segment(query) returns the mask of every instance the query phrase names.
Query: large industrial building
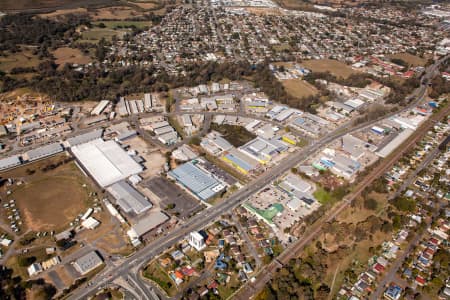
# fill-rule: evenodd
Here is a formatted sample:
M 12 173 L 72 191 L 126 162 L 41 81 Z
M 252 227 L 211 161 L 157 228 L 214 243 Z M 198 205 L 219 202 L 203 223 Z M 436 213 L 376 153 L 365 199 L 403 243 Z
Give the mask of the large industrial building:
M 95 251 L 92 251 L 74 261 L 73 264 L 74 268 L 82 275 L 84 275 L 95 269 L 101 265 L 103 264 L 103 262 L 101 258 Z
M 21 163 L 20 157 L 16 155 L 8 157 L 7 157 L 3 159 L 0 159 L 0 171 L 15 167 L 16 166 L 20 165 Z
M 395 138 L 382 148 L 377 151 L 376 154 L 381 157 L 385 157 L 387 156 L 391 153 L 404 142 L 414 133 L 414 130 L 407 128 L 397 135 Z
M 150 209 L 152 205 L 145 197 L 125 181 L 120 181 L 113 184 L 106 189 L 116 200 L 116 204 L 126 213 L 140 214 Z
M 167 221 L 169 218 L 167 215 L 160 211 L 151 211 L 143 218 L 141 218 L 134 223 L 129 231 L 126 232 L 132 242 L 137 240 L 147 233 L 156 228 Z
M 65 150 L 64 149 L 60 143 L 53 143 L 31 150 L 27 151 L 23 156 L 22 154 L 22 159 L 29 162 L 34 161 L 48 157 L 49 157 Z
M 223 160 L 231 165 L 239 171 L 244 174 L 246 174 L 251 171 L 257 168 L 259 164 L 258 161 L 243 153 L 239 151 L 235 148 L 234 148 L 227 152 L 228 153 L 222 157 L 222 161 Z
M 134 160 L 114 141 L 105 141 L 101 139 L 97 139 L 92 141 L 72 147 L 71 149 L 75 157 L 80 161 L 83 166 L 101 187 L 105 187 L 127 178 L 132 175 L 140 173 L 144 168 Z
M 226 188 L 222 182 L 215 178 L 209 173 L 201 169 L 194 164 L 195 160 L 184 164 L 169 172 L 167 176 L 171 177 L 201 200 L 206 201 L 216 195 L 222 191 Z
M 103 129 L 97 129 L 74 137 L 68 138 L 65 143 L 68 147 L 72 147 L 85 143 L 89 142 L 93 140 L 101 138 L 103 134 Z
M 282 143 L 275 139 L 268 140 L 261 137 L 258 137 L 250 141 L 246 144 L 239 148 L 240 151 L 254 159 L 258 161 L 259 163 L 264 164 L 268 163 L 272 158 L 281 152 L 285 151 L 288 147 Z

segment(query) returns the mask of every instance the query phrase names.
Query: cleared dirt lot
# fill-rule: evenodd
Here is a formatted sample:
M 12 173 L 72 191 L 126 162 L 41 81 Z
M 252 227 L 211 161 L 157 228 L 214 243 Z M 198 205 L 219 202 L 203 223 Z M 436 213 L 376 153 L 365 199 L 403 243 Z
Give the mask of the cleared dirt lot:
M 303 80 L 299 79 L 290 79 L 286 80 L 283 80 L 282 83 L 286 90 L 290 95 L 294 97 L 301 98 L 315 95 L 319 92 L 318 91 L 314 86 Z
M 71 48 L 67 47 L 57 48 L 54 52 L 53 50 L 53 55 L 55 56 L 56 60 L 55 59 L 56 64 L 60 65 L 60 67 L 67 63 L 68 64 L 80 64 L 82 65 L 90 63 L 91 61 L 90 57 L 84 54 L 78 49 Z
M 1 198 L 9 200 L 14 199 L 19 210 L 23 215 L 26 227 L 34 231 L 41 231 L 60 230 L 64 228 L 79 214 L 87 209 L 89 188 L 86 184 L 85 178 L 79 170 L 73 161 L 67 162 L 51 170 L 45 172 L 41 169 L 51 164 L 56 164 L 68 158 L 63 155 L 59 155 L 50 159 L 27 165 L 2 174 L 2 178 L 13 178 L 22 180 L 24 183 L 20 185 L 15 184 L 11 186 L 6 186 L 1 189 Z M 13 193 L 6 195 L 7 189 Z
M 145 161 L 144 163 L 145 169 L 143 173 L 142 172 L 142 177 L 147 178 L 155 176 L 159 174 L 163 169 L 166 162 L 166 158 L 160 151 L 155 149 L 154 146 L 149 144 L 144 140 L 138 136 L 133 138 L 125 140 L 123 143 L 130 146 L 131 149 L 136 150 L 139 155 L 143 157 Z
M 341 77 L 346 78 L 353 74 L 358 74 L 359 72 L 353 69 L 349 66 L 339 61 L 328 59 L 322 59 L 318 60 L 306 60 L 300 64 L 307 68 L 312 70 L 314 72 L 329 72 L 337 77 Z
M 400 59 L 413 66 L 423 66 L 426 64 L 427 60 L 424 58 L 407 53 L 398 53 L 390 55 L 387 57 Z
M 50 13 L 39 14 L 39 17 L 44 18 L 50 18 L 50 19 L 58 17 L 63 15 L 70 14 L 83 14 L 88 12 L 86 8 L 83 8 L 79 7 L 81 8 L 67 9 L 59 9 L 54 11 Z

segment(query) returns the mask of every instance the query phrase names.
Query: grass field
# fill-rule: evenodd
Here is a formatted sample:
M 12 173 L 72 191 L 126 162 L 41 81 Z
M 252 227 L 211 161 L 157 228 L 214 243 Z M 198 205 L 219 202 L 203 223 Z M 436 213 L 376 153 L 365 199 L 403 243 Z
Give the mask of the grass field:
M 37 67 L 41 61 L 40 61 L 38 57 L 32 54 L 31 51 L 27 50 L 23 50 L 23 51 L 5 56 L 7 57 L 0 56 L 0 70 L 4 71 L 5 72 L 10 72 L 13 68 L 20 67 Z
M 16 199 L 16 204 L 24 219 L 25 223 L 27 229 L 35 231 L 49 231 L 53 230 L 58 231 L 66 228 L 73 219 L 79 214 L 84 212 L 88 205 L 88 188 L 83 186 L 85 179 L 73 161 L 68 162 L 46 172 L 42 171 L 43 167 L 60 162 L 68 157 L 61 155 L 56 157 L 21 167 L 2 174 L 2 178 L 20 178 L 24 183 L 20 185 L 15 185 L 2 189 L 2 196 L 7 199 Z M 6 196 L 6 188 L 12 191 L 11 195 Z
M 84 54 L 78 49 L 71 48 L 67 47 L 62 47 L 57 49 L 51 53 L 55 56 L 56 60 L 55 59 L 56 64 L 63 66 L 63 65 L 67 63 L 70 64 L 87 64 L 91 62 L 91 58 Z
M 314 72 L 329 72 L 337 77 L 348 78 L 352 74 L 358 74 L 359 72 L 353 69 L 349 66 L 339 61 L 328 59 L 321 59 L 319 60 L 311 60 L 303 61 L 301 64 L 305 67 L 312 70 Z
M 289 94 L 294 97 L 301 98 L 315 95 L 319 92 L 318 91 L 314 86 L 303 80 L 299 79 L 289 79 L 287 80 L 283 80 L 282 83 L 288 94 Z
M 82 41 L 79 42 L 97 42 L 103 38 L 105 38 L 105 40 L 111 40 L 114 35 L 115 35 L 119 38 L 120 38 L 128 31 L 124 30 L 114 30 L 106 28 L 100 29 L 102 28 L 94 28 L 89 30 L 82 33 Z
M 330 202 L 333 201 L 333 198 L 331 194 L 323 188 L 319 186 L 318 186 L 316 190 L 313 194 L 313 195 L 317 200 L 319 202 L 322 204 L 325 204 Z
M 170 296 L 174 296 L 177 292 L 178 291 L 176 287 L 175 288 L 175 283 L 170 278 L 166 271 L 162 269 L 162 267 L 158 264 L 156 260 L 152 262 L 143 270 L 143 273 L 144 277 L 149 279 L 153 281 Z
M 418 56 L 413 55 L 409 53 L 398 53 L 387 56 L 390 58 L 394 58 L 401 59 L 407 63 L 413 66 L 423 66 L 426 64 L 427 60 Z
M 94 21 L 95 20 L 123 20 L 135 17 L 143 16 L 143 12 L 138 11 L 134 8 L 123 6 L 114 6 L 112 7 L 106 7 L 97 9 L 93 12 L 90 14 Z
M 96 21 L 98 22 L 93 22 L 94 25 L 98 25 L 102 23 L 109 29 L 116 29 L 122 27 L 129 27 L 134 26 L 137 28 L 143 28 L 147 26 L 149 27 L 153 24 L 149 21 Z

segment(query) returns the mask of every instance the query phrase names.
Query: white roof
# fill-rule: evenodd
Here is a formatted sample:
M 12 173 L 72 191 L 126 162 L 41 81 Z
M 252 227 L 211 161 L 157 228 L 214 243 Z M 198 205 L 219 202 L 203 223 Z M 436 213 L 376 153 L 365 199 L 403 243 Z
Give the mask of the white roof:
M 408 128 L 403 131 L 384 147 L 380 150 L 377 151 L 377 155 L 381 157 L 385 157 L 387 156 L 404 142 L 410 136 L 414 133 L 414 130 Z
M 101 187 L 105 187 L 124 179 L 132 175 L 139 173 L 143 170 L 143 167 L 136 162 L 114 141 L 103 141 L 101 138 L 87 143 L 72 147 L 72 151 L 75 156 Z
M 8 168 L 22 164 L 19 158 L 19 156 L 15 155 L 2 159 L 0 159 L 0 170 L 8 169 Z
M 160 211 L 151 211 L 143 218 L 142 218 L 132 225 L 132 229 L 134 234 L 139 237 L 152 230 L 168 220 L 170 218 L 169 217 Z

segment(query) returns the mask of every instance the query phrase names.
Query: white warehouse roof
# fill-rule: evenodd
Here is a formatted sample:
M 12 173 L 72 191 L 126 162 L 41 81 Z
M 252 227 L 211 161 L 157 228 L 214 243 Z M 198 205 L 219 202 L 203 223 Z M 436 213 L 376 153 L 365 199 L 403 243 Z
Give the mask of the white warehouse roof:
M 2 159 L 0 159 L 0 170 L 4 170 L 12 167 L 20 165 L 21 163 L 19 156 L 15 155 Z
M 114 141 L 104 141 L 101 139 L 97 139 L 90 142 L 72 147 L 72 151 L 75 156 L 100 186 L 105 187 L 124 179 L 125 179 L 132 175 L 140 173 L 144 168 L 136 162 Z

